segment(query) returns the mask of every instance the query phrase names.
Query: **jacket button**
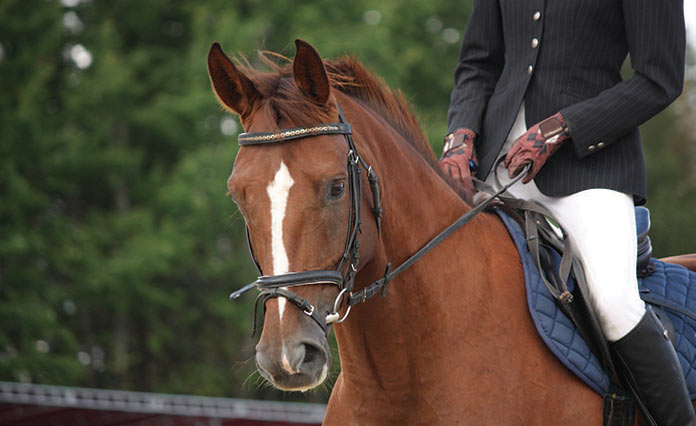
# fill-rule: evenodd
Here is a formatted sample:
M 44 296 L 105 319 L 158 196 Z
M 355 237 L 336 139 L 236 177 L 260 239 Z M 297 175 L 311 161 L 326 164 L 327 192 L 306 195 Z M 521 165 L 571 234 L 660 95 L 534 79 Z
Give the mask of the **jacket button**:
M 531 41 L 531 46 L 532 48 L 536 48 L 538 46 L 539 42 L 540 41 L 536 38 L 533 38 Z
M 528 74 L 532 74 L 533 70 L 533 66 L 531 65 L 529 65 L 527 69 Z
M 597 148 L 602 148 L 606 145 L 602 142 L 600 142 L 596 144 Z
M 589 151 L 593 151 L 595 148 L 595 146 L 593 145 L 591 145 L 587 147 L 588 152 Z
M 540 11 L 536 11 L 533 15 L 533 19 L 534 21 L 538 21 L 539 20 L 541 16 L 541 12 Z

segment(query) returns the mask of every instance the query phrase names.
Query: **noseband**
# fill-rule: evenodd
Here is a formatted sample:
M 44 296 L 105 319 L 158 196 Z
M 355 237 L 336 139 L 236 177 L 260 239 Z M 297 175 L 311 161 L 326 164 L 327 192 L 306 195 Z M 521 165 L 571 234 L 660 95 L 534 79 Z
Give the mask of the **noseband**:
M 264 276 L 253 252 L 247 227 L 246 234 L 249 251 L 259 274 L 259 279 L 230 294 L 230 300 L 235 299 L 255 286 L 260 292 L 256 299 L 254 314 L 254 334 L 256 329 L 256 311 L 259 299 L 263 299 L 263 305 L 270 298 L 285 297 L 318 324 L 325 334 L 328 334 L 328 325 L 335 322 L 343 322 L 348 316 L 353 305 L 363 302 L 377 294 L 386 295 L 387 285 L 391 280 L 412 265 L 434 247 L 468 222 L 511 186 L 525 176 L 530 167 L 526 166 L 525 170 L 510 182 L 488 198 L 461 216 L 396 268 L 392 270 L 389 261 L 383 276 L 357 292 L 353 293 L 355 276 L 358 270 L 359 260 L 359 246 L 358 235 L 361 231 L 361 208 L 362 191 L 361 168 L 366 170 L 373 201 L 372 211 L 376 220 L 378 232 L 381 232 L 382 209 L 377 175 L 358 153 L 353 140 L 351 126 L 346 121 L 340 107 L 336 104 L 340 122 L 321 124 L 316 126 L 285 129 L 274 132 L 263 132 L 243 133 L 238 136 L 238 142 L 240 146 L 270 144 L 323 135 L 343 135 L 349 148 L 347 157 L 350 198 L 350 219 L 344 251 L 335 270 L 319 270 L 296 272 L 272 276 Z M 324 317 L 320 316 L 311 303 L 287 288 L 314 284 L 323 284 L 336 285 L 340 291 L 334 302 L 332 311 Z M 338 312 L 344 304 L 348 307 L 342 318 Z
M 290 273 L 271 276 L 264 275 L 253 252 L 247 227 L 246 232 L 248 246 L 259 276 L 256 281 L 231 294 L 229 299 L 235 299 L 248 290 L 255 287 L 261 291 L 256 300 L 263 298 L 263 305 L 269 298 L 285 297 L 310 317 L 327 333 L 328 324 L 344 321 L 350 311 L 350 306 L 342 319 L 338 312 L 346 296 L 352 292 L 356 273 L 359 265 L 359 246 L 358 235 L 361 231 L 362 167 L 366 170 L 373 201 L 372 211 L 377 223 L 378 232 L 381 232 L 381 220 L 382 212 L 378 178 L 374 170 L 365 162 L 356 149 L 352 136 L 352 128 L 345 120 L 343 113 L 337 103 L 340 123 L 328 123 L 310 127 L 301 127 L 270 132 L 241 133 L 237 138 L 240 146 L 271 144 L 324 135 L 343 135 L 348 146 L 347 164 L 350 198 L 350 218 L 344 251 L 335 270 L 316 270 Z M 314 284 L 325 284 L 336 285 L 339 291 L 333 310 L 325 318 L 319 315 L 312 304 L 287 288 Z M 254 331 L 256 327 L 256 311 L 254 317 Z

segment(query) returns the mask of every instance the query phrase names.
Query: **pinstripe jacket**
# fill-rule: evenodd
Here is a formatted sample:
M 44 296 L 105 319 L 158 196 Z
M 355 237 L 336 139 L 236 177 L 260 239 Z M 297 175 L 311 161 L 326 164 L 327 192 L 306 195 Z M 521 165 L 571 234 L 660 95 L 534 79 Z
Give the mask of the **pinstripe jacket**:
M 631 194 L 639 204 L 646 197 L 646 174 L 638 126 L 665 108 L 682 92 L 684 74 L 685 32 L 682 0 L 475 0 L 473 11 L 463 39 L 448 116 L 450 132 L 462 127 L 474 130 L 478 135 L 476 149 L 479 161 L 479 178 L 485 179 L 498 156 L 523 100 L 528 128 L 560 110 L 569 128 L 572 141 L 565 143 L 547 162 L 534 180 L 542 192 L 550 196 L 561 196 L 592 188 L 608 188 Z M 620 69 L 628 53 L 635 73 L 630 79 L 622 80 Z

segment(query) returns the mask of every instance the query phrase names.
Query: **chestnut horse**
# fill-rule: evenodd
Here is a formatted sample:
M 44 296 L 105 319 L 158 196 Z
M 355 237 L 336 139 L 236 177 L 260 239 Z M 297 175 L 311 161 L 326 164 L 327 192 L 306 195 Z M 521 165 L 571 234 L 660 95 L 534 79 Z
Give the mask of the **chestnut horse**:
M 542 343 L 531 321 L 527 308 L 521 261 L 507 230 L 495 214 L 481 213 L 389 283 L 385 298 L 375 297 L 355 305 L 344 323 L 333 323 L 342 367 L 329 400 L 325 420 L 326 425 L 602 425 L 602 399 L 567 370 Z M 359 201 L 363 213 L 354 293 L 383 276 L 388 262 L 399 265 L 470 208 L 439 173 L 435 156 L 401 94 L 392 92 L 353 58 L 324 62 L 314 48 L 299 39 L 293 64 L 266 73 L 233 64 L 216 42 L 211 48 L 207 61 L 214 90 L 222 105 L 239 116 L 246 132 L 278 132 L 285 129 L 341 122 L 337 107 L 341 107 L 362 159 L 379 175 L 384 216 L 380 231 L 372 211 L 374 200 L 366 190 Z M 337 269 L 346 248 L 346 232 L 351 221 L 351 189 L 346 158 L 351 154 L 343 134 L 320 134 L 284 142 L 241 146 L 227 187 L 248 225 L 250 246 L 261 271 L 269 277 L 294 272 Z M 266 299 L 263 331 L 256 349 L 256 362 L 261 375 L 279 389 L 305 391 L 324 382 L 332 359 L 326 333 L 313 317 L 282 296 Z M 293 293 L 312 304 L 312 310 L 328 316 L 338 295 L 337 285 L 321 284 L 292 287 Z M 369 185 L 363 173 L 363 188 Z

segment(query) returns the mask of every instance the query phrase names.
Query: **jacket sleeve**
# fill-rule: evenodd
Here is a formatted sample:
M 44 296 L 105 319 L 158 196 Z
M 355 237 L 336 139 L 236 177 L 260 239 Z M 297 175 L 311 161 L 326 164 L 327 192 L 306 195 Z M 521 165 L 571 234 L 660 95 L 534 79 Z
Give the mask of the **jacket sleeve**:
M 455 71 L 455 86 L 452 92 L 448 114 L 448 134 L 459 128 L 468 128 L 479 134 L 483 115 L 490 97 L 501 74 L 504 64 L 504 46 L 501 15 L 498 0 L 476 0 L 474 4 L 472 14 L 463 38 L 459 57 L 459 61 Z
M 565 108 L 560 111 L 568 126 L 575 152 L 581 158 L 601 149 L 666 108 L 682 92 L 684 79 L 685 53 L 685 28 L 682 0 L 623 0 L 623 6 L 625 31 L 632 65 L 635 72 L 633 76 L 602 92 L 598 95 Z

